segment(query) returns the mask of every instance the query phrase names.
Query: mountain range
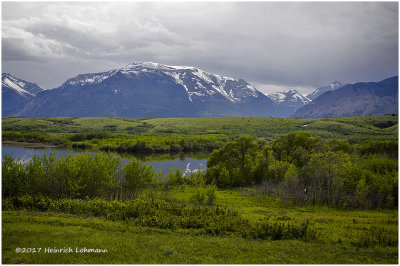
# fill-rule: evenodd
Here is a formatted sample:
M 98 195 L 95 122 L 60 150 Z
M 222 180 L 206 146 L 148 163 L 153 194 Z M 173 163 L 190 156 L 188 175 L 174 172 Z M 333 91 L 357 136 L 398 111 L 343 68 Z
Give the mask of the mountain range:
M 293 89 L 282 92 L 263 94 L 250 84 L 243 80 L 210 73 L 194 67 L 172 66 L 148 62 L 130 64 L 122 68 L 100 73 L 80 74 L 73 78 L 69 79 L 59 87 L 51 90 L 44 90 L 34 83 L 27 82 L 7 74 L 2 75 L 3 116 L 50 117 L 85 116 L 93 116 L 97 117 L 112 116 L 131 118 L 176 117 L 257 116 L 292 117 L 317 117 L 383 113 L 390 110 L 390 113 L 397 113 L 397 82 L 385 82 L 384 86 L 377 86 L 375 82 L 344 85 L 336 81 L 327 86 L 318 88 L 312 93 L 306 96 Z M 352 110 L 348 105 L 354 105 L 354 99 L 360 99 L 356 109 Z M 340 108 L 329 107 L 335 104 Z M 351 101 L 342 101 L 348 97 Z M 363 104 L 369 108 L 363 109 Z M 374 109 L 375 103 L 379 105 Z M 352 86 L 357 87 L 355 91 Z
M 299 118 L 311 118 L 334 117 L 355 116 L 379 114 L 398 114 L 398 75 L 378 82 L 361 82 L 353 84 L 348 84 L 338 89 L 326 92 L 315 99 L 309 104 L 296 111 L 292 117 Z
M 147 62 L 130 64 L 120 69 L 106 72 L 90 74 L 82 74 L 68 80 L 56 89 L 43 91 L 30 101 L 18 115 L 33 117 L 76 116 L 114 116 L 130 118 L 167 117 L 204 117 L 227 116 L 268 116 L 275 113 L 272 101 L 244 80 L 209 73 L 194 67 L 168 66 L 160 64 Z

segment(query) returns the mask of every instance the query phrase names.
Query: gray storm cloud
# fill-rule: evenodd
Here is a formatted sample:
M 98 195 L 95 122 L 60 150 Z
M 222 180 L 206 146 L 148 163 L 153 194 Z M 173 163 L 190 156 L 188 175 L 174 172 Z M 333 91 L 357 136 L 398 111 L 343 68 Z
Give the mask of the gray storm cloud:
M 268 84 L 272 87 L 293 88 L 310 88 L 325 85 L 334 80 L 349 83 L 360 81 L 376 81 L 398 74 L 398 2 L 390 2 L 212 2 L 69 2 L 46 3 L 2 2 L 2 71 L 11 73 L 26 80 L 36 82 L 47 89 L 57 87 L 67 79 L 80 73 L 103 71 L 121 67 L 135 61 L 152 61 L 166 64 L 195 66 L 210 72 L 241 78 L 259 85 L 260 90 L 269 91 Z

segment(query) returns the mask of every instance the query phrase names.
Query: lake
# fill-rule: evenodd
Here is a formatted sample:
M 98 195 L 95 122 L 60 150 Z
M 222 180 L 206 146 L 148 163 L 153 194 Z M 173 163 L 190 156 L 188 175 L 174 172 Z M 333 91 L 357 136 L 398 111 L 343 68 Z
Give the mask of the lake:
M 195 170 L 199 168 L 205 171 L 207 162 L 208 154 L 202 153 L 180 154 L 142 154 L 136 155 L 124 153 L 123 154 L 111 153 L 113 155 L 123 157 L 122 161 L 126 161 L 135 158 L 148 164 L 153 166 L 156 171 L 162 171 L 166 174 L 168 173 L 170 168 L 180 169 L 184 172 L 187 172 Z M 67 149 L 49 148 L 34 148 L 6 146 L 2 146 L 2 159 L 3 161 L 6 155 L 11 155 L 14 159 L 18 159 L 18 158 L 26 164 L 28 164 L 34 155 L 41 157 L 45 154 L 50 155 L 48 154 L 54 153 L 59 157 L 65 156 L 70 154 L 73 155 L 79 153 L 87 153 L 94 154 L 98 151 L 88 151 Z

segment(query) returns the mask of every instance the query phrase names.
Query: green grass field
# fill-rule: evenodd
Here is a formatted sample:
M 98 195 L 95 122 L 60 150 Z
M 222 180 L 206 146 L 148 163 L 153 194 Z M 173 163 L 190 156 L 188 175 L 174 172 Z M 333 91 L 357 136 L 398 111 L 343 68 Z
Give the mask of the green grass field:
M 218 134 L 237 135 L 246 134 L 261 137 L 273 138 L 280 134 L 290 131 L 304 131 L 311 132 L 322 137 L 337 138 L 360 137 L 363 139 L 373 138 L 386 139 L 397 139 L 398 129 L 398 116 L 384 115 L 377 115 L 375 116 L 347 117 L 343 118 L 305 119 L 276 118 L 262 117 L 232 117 L 210 118 L 165 118 L 143 119 L 130 119 L 105 117 L 75 118 L 21 118 L 15 117 L 3 118 L 2 127 L 5 131 L 11 130 L 15 131 L 62 132 L 66 133 L 77 132 L 97 132 L 130 133 L 138 135 L 147 134 L 147 135 L 167 133 L 190 134 L 200 135 L 209 134 Z
M 359 241 L 375 237 L 377 232 L 387 232 L 397 243 L 398 227 L 398 212 L 391 210 L 380 211 L 342 210 L 326 207 L 286 207 L 270 198 L 260 198 L 253 194 L 251 188 L 230 190 L 218 190 L 216 204 L 235 208 L 243 217 L 255 220 L 262 217 L 269 217 L 274 221 L 292 221 L 309 220 L 317 231 L 317 239 L 311 241 L 293 240 L 269 240 L 249 239 L 233 236 L 215 236 L 199 234 L 194 230 L 180 230 L 160 229 L 134 226 L 128 222 L 107 220 L 101 217 L 77 216 L 66 214 L 46 213 L 22 211 L 3 211 L 3 258 L 2 263 L 64 263 L 95 263 L 102 264 L 113 263 L 130 264 L 145 263 L 192 264 L 196 263 L 211 264 L 225 263 L 256 264 L 288 263 L 305 264 L 398 264 L 398 246 L 368 242 L 364 245 Z M 168 197 L 183 200 L 191 194 L 190 187 L 178 187 L 169 192 Z M 70 253 L 45 253 L 44 248 L 62 248 L 70 247 L 75 251 Z M 76 248 L 107 249 L 108 253 L 75 253 Z M 16 248 L 43 248 L 39 253 L 17 253 Z

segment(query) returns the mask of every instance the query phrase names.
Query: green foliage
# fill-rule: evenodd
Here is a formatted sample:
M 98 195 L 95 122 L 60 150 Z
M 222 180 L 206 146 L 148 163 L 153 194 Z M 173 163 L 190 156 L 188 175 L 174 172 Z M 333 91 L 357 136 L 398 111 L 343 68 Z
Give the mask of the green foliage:
M 366 140 L 368 141 L 364 141 L 359 147 L 358 150 L 361 155 L 378 154 L 390 156 L 392 158 L 397 159 L 398 157 L 398 141 L 384 141 L 370 140 Z
M 123 166 L 120 172 L 121 178 L 121 193 L 120 197 L 123 199 L 127 199 L 136 198 L 139 192 L 147 185 L 154 184 L 156 180 L 155 172 L 153 168 L 146 165 L 146 164 L 136 160 L 131 160 Z
M 74 198 L 97 197 L 111 199 L 119 198 L 124 199 L 128 199 L 136 197 L 137 193 L 145 186 L 156 182 L 156 174 L 153 168 L 137 160 L 132 160 L 120 168 L 120 158 L 104 153 L 98 153 L 94 155 L 86 154 L 69 155 L 59 158 L 55 154 L 45 155 L 41 158 L 35 155 L 27 165 L 17 162 L 7 155 L 3 163 L 3 192 L 5 197 L 26 194 L 33 195 L 40 194 L 49 196 L 55 198 Z
M 27 192 L 25 184 L 26 176 L 25 168 L 23 163 L 19 159 L 15 160 L 9 155 L 5 155 L 4 160 L 2 163 L 2 194 L 5 198 L 13 196 L 18 196 L 23 194 Z
M 281 135 L 275 140 L 271 144 L 274 155 L 277 160 L 287 161 L 292 163 L 299 167 L 303 167 L 307 163 L 308 159 L 307 155 L 313 152 L 322 150 L 322 138 L 318 137 L 313 137 L 310 133 L 306 132 L 302 132 L 298 133 L 294 132 L 289 132 L 291 133 Z
M 103 199 L 96 198 L 92 199 L 64 199 L 54 200 L 50 198 L 36 195 L 32 196 L 25 196 L 9 198 L 3 200 L 3 208 L 9 210 L 18 209 L 59 212 L 83 215 L 90 215 L 107 218 L 113 220 L 125 220 L 137 226 L 160 228 L 161 229 L 193 229 L 197 230 L 201 233 L 215 235 L 235 235 L 248 238 L 280 240 L 283 239 L 296 239 L 311 240 L 316 238 L 315 230 L 309 226 L 308 222 L 302 222 L 298 224 L 286 223 L 272 223 L 267 220 L 252 222 L 243 218 L 236 212 L 222 207 L 190 205 L 154 199 L 149 200 L 140 198 L 124 202 L 116 201 L 107 201 Z
M 191 197 L 189 201 L 190 202 L 196 205 L 201 206 L 213 206 L 216 198 L 215 192 L 217 188 L 213 185 L 198 185 L 196 186 L 195 187 L 195 192 Z
M 65 214 L 57 214 L 22 211 L 4 211 L 2 217 L 2 263 L 7 264 L 398 264 L 398 247 L 366 247 L 362 248 L 326 241 L 308 242 L 296 240 L 264 241 L 239 237 L 221 237 L 195 233 L 191 234 L 164 229 L 137 227 L 123 221 L 112 221 L 99 217 L 81 217 Z M 44 252 L 27 254 L 15 252 L 16 247 L 30 247 L 33 243 L 37 247 L 47 247 L 51 242 L 51 247 L 63 247 L 67 245 L 73 247 L 94 247 L 108 250 L 108 253 L 86 254 L 67 253 L 49 254 Z
M 5 155 L 2 165 L 2 210 L 19 210 L 3 212 L 3 261 L 12 263 L 31 262 L 25 254 L 16 255 L 15 246 L 31 244 L 48 237 L 43 243 L 54 243 L 61 235 L 70 241 L 75 236 L 65 233 L 76 227 L 75 235 L 77 246 L 86 243 L 110 243 L 110 249 L 123 240 L 123 247 L 133 238 L 142 235 L 149 238 L 133 241 L 124 254 L 107 258 L 132 257 L 132 250 L 140 250 L 135 258 L 142 256 L 155 258 L 142 262 L 159 263 L 161 258 L 170 258 L 166 262 L 175 263 L 174 257 L 184 258 L 182 247 L 189 246 L 196 239 L 191 259 L 179 260 L 190 264 L 204 252 L 208 258 L 212 252 L 219 263 L 233 262 L 258 263 L 397 263 L 398 223 L 397 207 L 398 199 L 398 170 L 397 115 L 323 119 L 237 118 L 185 119 L 54 118 L 49 119 L 6 118 L 3 127 L 3 140 L 68 144 L 77 148 L 90 146 L 108 151 L 125 151 L 163 153 L 168 157 L 171 151 L 186 151 L 218 149 L 213 154 L 206 172 L 196 171 L 188 173 L 173 169 L 168 176 L 155 173 L 153 169 L 135 160 L 121 166 L 118 157 L 103 153 L 95 156 L 88 154 L 58 158 L 53 155 L 35 157 L 27 166 Z M 47 264 L 51 257 L 55 263 L 65 263 L 60 256 L 48 256 L 34 262 Z M 153 256 L 148 256 L 149 244 L 153 238 L 164 240 L 157 243 Z M 249 260 L 236 260 L 242 255 L 254 250 Z M 108 235 L 98 242 L 97 237 L 105 231 Z M 83 261 L 90 263 L 105 262 L 96 256 L 97 261 Z M 81 257 L 74 256 L 71 262 L 77 263 Z M 264 259 L 275 249 L 273 258 Z M 33 212 L 28 218 L 23 215 L 28 211 Z M 252 136 L 239 138 L 244 132 Z M 232 187 L 228 190 L 222 190 L 217 187 Z M 43 229 L 44 225 L 52 228 L 48 231 Z M 198 243 L 203 243 L 203 249 L 199 249 Z M 15 212 L 14 217 L 4 215 Z M 215 260 L 202 260 L 211 264 Z M 261 253 L 263 258 L 254 259 Z M 231 249 L 220 249 L 230 245 Z M 135 245 L 145 243 L 139 248 Z M 242 188 L 252 184 L 256 186 Z
M 217 165 L 213 165 L 215 166 L 208 166 L 205 177 L 207 181 L 207 183 L 214 184 L 215 184 L 220 187 L 225 187 L 229 185 L 231 183 L 229 173 L 225 166 Z
M 166 182 L 170 185 L 180 185 L 185 184 L 189 181 L 185 177 L 180 169 L 177 169 L 171 168 L 168 173 Z
M 398 118 L 391 116 L 374 116 L 314 119 L 300 119 L 257 117 L 190 118 L 135 119 L 127 119 L 112 117 L 50 118 L 20 118 L 14 117 L 4 118 L 2 122 L 3 140 L 71 146 L 74 142 L 83 143 L 94 149 L 123 152 L 148 152 L 157 153 L 207 151 L 220 148 L 228 142 L 245 134 L 257 138 L 261 138 L 269 141 L 289 132 L 307 131 L 314 136 L 320 136 L 325 139 L 341 139 L 352 143 L 361 143 L 365 140 L 381 140 L 396 141 L 398 134 Z M 303 149 L 308 149 L 300 143 L 297 150 L 290 150 L 288 154 L 280 154 L 284 156 L 301 156 Z M 301 141 L 308 137 L 303 134 L 298 141 Z M 340 149 L 347 149 L 338 144 Z M 301 164 L 301 158 L 298 159 Z M 279 145 L 275 147 L 279 149 Z
M 372 226 L 368 229 L 369 233 L 363 232 L 359 232 L 354 238 L 351 242 L 352 245 L 362 248 L 378 246 L 387 247 L 393 247 L 398 246 L 398 237 L 395 235 L 393 235 L 393 232 L 381 227 Z
M 229 142 L 223 147 L 212 152 L 207 163 L 207 167 L 212 169 L 212 171 L 216 174 L 215 181 L 216 183 L 236 186 L 241 185 L 250 184 L 255 181 L 252 172 L 254 171 L 253 164 L 257 155 L 257 144 L 249 137 L 240 137 L 235 141 Z M 228 173 L 229 178 L 226 181 L 226 173 Z
M 113 136 L 108 134 L 102 133 L 76 133 L 78 134 L 73 134 L 69 136 L 69 140 L 74 141 L 82 141 L 96 139 L 101 139 L 112 138 Z
M 3 141 L 15 141 L 19 142 L 38 143 L 46 143 L 50 144 L 55 143 L 60 144 L 64 143 L 64 141 L 60 141 L 58 138 L 54 138 L 50 137 L 50 135 L 46 133 L 36 132 L 24 132 L 4 131 L 6 132 L 2 132 L 2 137 Z
M 213 151 L 207 163 L 206 182 L 215 184 L 220 187 L 258 184 L 266 195 L 277 195 L 286 203 L 291 202 L 296 205 L 316 205 L 320 204 L 333 205 L 340 207 L 363 208 L 392 208 L 397 206 L 398 192 L 398 184 L 397 141 L 367 141 L 360 145 L 356 144 L 350 145 L 347 141 L 334 139 L 328 141 L 305 132 L 291 132 L 282 135 L 268 144 L 264 142 L 257 143 L 250 138 L 242 137 L 234 141 L 229 142 L 220 149 Z

